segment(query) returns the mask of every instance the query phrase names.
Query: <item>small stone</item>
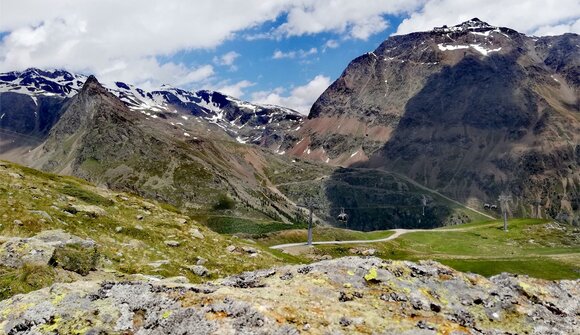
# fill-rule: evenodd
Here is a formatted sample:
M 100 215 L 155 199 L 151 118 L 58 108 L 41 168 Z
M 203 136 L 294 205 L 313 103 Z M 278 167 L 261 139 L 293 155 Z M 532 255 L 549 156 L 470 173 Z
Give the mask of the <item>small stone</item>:
M 170 247 L 177 247 L 181 244 L 177 241 L 173 240 L 168 240 L 164 241 L 165 244 Z
M 210 274 L 209 270 L 205 267 L 201 265 L 194 265 L 196 266 L 192 266 L 188 267 L 189 270 L 196 275 L 201 277 L 205 277 L 209 275 Z
M 206 263 L 207 261 L 208 260 L 202 257 L 198 256 L 197 257 L 196 256 L 197 260 L 196 264 L 198 265 L 202 265 Z
M 205 238 L 203 234 L 200 232 L 198 228 L 193 228 L 189 230 L 190 235 L 195 238 L 199 239 L 203 239 Z
M 72 209 L 77 212 L 81 212 L 86 213 L 93 216 L 103 216 L 107 214 L 107 212 L 102 208 L 98 206 L 92 205 L 87 205 L 73 204 L 75 205 L 71 205 Z
M 38 215 L 47 220 L 52 222 L 52 218 L 47 212 L 40 210 L 30 210 L 29 213 Z
M 23 226 L 23 222 L 20 220 L 14 220 L 13 223 L 14 225 Z
M 347 327 L 352 324 L 352 321 L 349 319 L 345 317 L 341 317 L 339 321 L 339 324 L 343 327 Z
M 371 256 L 375 254 L 376 253 L 376 249 L 367 249 L 362 252 L 363 257 L 364 256 Z
M 144 227 L 140 225 L 135 225 L 135 227 L 134 228 L 138 230 L 144 230 Z
M 136 218 L 138 220 L 143 220 L 144 216 L 143 218 L 143 215 L 136 215 L 135 219 Z
M 9 172 L 8 175 L 16 179 L 21 179 L 23 178 L 22 175 L 18 174 L 19 173 Z
M 175 219 L 176 223 L 183 225 L 187 223 L 187 220 L 183 218 L 177 218 Z
M 242 250 L 247 253 L 254 254 L 258 253 L 258 250 L 252 247 L 244 246 L 243 245 Z
M 115 229 L 116 232 L 118 233 L 122 231 L 124 229 L 120 226 L 117 226 Z
M 227 247 L 226 246 L 226 251 L 231 252 L 229 253 L 234 253 L 232 252 L 236 251 L 236 246 L 232 245 L 231 245 Z

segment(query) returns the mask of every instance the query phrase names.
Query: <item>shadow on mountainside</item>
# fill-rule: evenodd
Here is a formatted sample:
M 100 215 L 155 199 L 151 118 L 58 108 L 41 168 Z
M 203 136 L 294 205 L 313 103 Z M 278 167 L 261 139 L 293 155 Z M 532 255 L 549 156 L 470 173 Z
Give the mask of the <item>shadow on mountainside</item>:
M 422 191 L 386 172 L 359 169 L 379 169 L 396 172 L 459 201 L 476 198 L 483 202 L 493 202 L 503 190 L 510 190 L 516 199 L 542 190 L 532 185 L 530 177 L 542 173 L 548 156 L 532 149 L 515 157 L 514 148 L 519 145 L 533 146 L 537 143 L 528 143 L 531 134 L 538 135 L 545 131 L 549 109 L 531 89 L 530 80 L 542 80 L 545 70 L 538 67 L 523 68 L 517 63 L 518 53 L 505 55 L 491 55 L 482 59 L 470 56 L 430 77 L 421 91 L 408 101 L 401 119 L 389 141 L 372 155 L 368 162 L 353 165 L 346 169 L 339 169 L 326 181 L 325 194 L 331 204 L 330 217 L 337 217 L 341 207 L 348 208 L 349 228 L 363 230 L 398 228 L 430 228 L 463 220 L 467 217 L 457 217 L 449 203 L 427 193 L 428 204 L 424 217 L 422 213 Z

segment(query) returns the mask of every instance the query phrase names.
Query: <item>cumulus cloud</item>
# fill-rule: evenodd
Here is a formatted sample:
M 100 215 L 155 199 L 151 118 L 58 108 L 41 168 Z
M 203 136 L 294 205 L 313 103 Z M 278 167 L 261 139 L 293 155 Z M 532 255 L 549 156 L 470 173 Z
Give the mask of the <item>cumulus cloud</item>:
M 285 94 L 286 90 L 280 87 L 270 91 L 260 91 L 252 93 L 252 102 L 279 105 L 291 108 L 303 114 L 308 114 L 311 106 L 316 100 L 326 89 L 330 84 L 330 78 L 322 75 L 318 75 L 303 86 L 299 86 L 292 89 L 289 94 Z
M 235 70 L 237 68 L 234 64 L 235 60 L 242 55 L 234 51 L 231 51 L 225 54 L 224 54 L 219 57 L 215 56 L 213 59 L 213 62 L 218 65 L 225 66 L 229 66 L 231 70 Z
M 273 35 L 284 37 L 330 32 L 340 33 L 353 38 L 365 39 L 388 26 L 384 14 L 400 13 L 413 8 L 422 0 L 368 0 L 355 2 L 348 0 L 321 1 L 311 0 L 267 0 L 226 0 L 219 2 L 219 8 L 214 1 L 188 1 L 170 0 L 144 3 L 138 0 L 89 0 L 72 3 L 68 0 L 2 0 L 0 30 L 5 36 L 0 42 L 0 71 L 17 70 L 33 66 L 48 68 L 66 68 L 73 71 L 96 73 L 99 77 L 105 74 L 120 80 L 132 81 L 136 84 L 157 82 L 170 84 L 183 83 L 185 79 L 197 80 L 198 76 L 193 74 L 201 68 L 205 74 L 213 73 L 208 64 L 187 65 L 171 62 L 171 55 L 179 51 L 198 49 L 212 49 L 237 36 L 238 32 L 259 27 L 266 22 L 272 22 L 281 17 L 284 21 L 272 30 Z M 234 67 L 235 58 L 239 56 L 234 52 L 216 58 L 215 65 Z
M 170 0 L 145 4 L 138 0 L 115 1 L 111 0 L 85 1 L 71 3 L 65 0 L 46 1 L 42 0 L 3 0 L 0 23 L 0 31 L 6 33 L 0 44 L 0 71 L 17 70 L 32 66 L 48 68 L 64 68 L 74 71 L 95 73 L 99 76 L 105 74 L 137 84 L 152 82 L 175 84 L 181 84 L 187 79 L 194 81 L 201 77 L 196 74 L 200 67 L 205 75 L 212 73 L 208 64 L 188 65 L 161 60 L 180 50 L 203 49 L 213 48 L 233 37 L 235 32 L 275 19 L 287 6 L 283 1 L 272 1 L 250 0 L 242 2 L 236 1 L 224 1 L 217 12 L 215 3 L 211 1 L 197 1 L 193 2 Z M 232 54 L 220 61 L 227 62 L 236 60 Z
M 399 25 L 396 34 L 404 34 L 416 31 L 425 31 L 437 26 L 457 24 L 476 17 L 493 25 L 510 27 L 524 33 L 540 35 L 569 32 L 580 33 L 580 25 L 578 21 L 580 14 L 580 2 L 576 0 L 561 0 L 555 1 L 537 0 L 515 1 L 508 0 L 500 1 L 478 0 L 427 0 L 421 8 L 414 12 Z
M 542 26 L 536 29 L 533 34 L 537 36 L 547 36 L 560 35 L 566 33 L 572 32 L 576 33 L 580 33 L 580 19 L 572 20 L 566 23 L 552 25 L 548 25 Z
M 272 58 L 274 59 L 278 59 L 291 58 L 289 59 L 298 58 L 305 58 L 311 55 L 316 54 L 318 53 L 318 49 L 314 47 L 312 49 L 306 50 L 301 49 L 299 50 L 284 52 L 277 50 L 274 52 Z
M 243 97 L 245 93 L 245 89 L 256 84 L 252 82 L 247 80 L 243 80 L 232 84 L 222 82 L 215 87 L 215 90 L 228 95 L 239 98 Z
M 311 1 L 302 1 L 301 5 L 292 6 L 288 11 L 287 20 L 275 30 L 275 34 L 283 36 L 299 36 L 307 34 L 315 34 L 323 32 L 334 32 L 345 34 L 349 37 L 366 40 L 372 35 L 385 30 L 389 24 L 384 15 L 398 15 L 415 9 L 423 2 L 419 0 L 392 0 L 388 1 L 378 0 L 353 1 L 349 0 L 319 1 L 313 0 Z
M 46 68 L 64 68 L 137 84 L 157 85 L 163 83 L 175 85 L 187 85 L 217 81 L 213 66 L 227 66 L 234 70 L 238 54 L 233 51 L 215 58 L 212 64 L 185 64 L 172 59 L 174 53 L 199 49 L 211 50 L 234 38 L 243 38 L 245 32 L 253 31 L 261 37 L 279 38 L 327 33 L 339 34 L 341 39 L 365 39 L 386 29 L 389 25 L 387 15 L 408 16 L 397 28 L 397 34 L 430 29 L 435 26 L 458 23 L 473 17 L 478 17 L 492 24 L 512 27 L 523 32 L 541 35 L 568 32 L 580 32 L 580 2 L 576 0 L 537 0 L 515 1 L 461 0 L 335 0 L 329 1 L 307 0 L 225 0 L 218 2 L 207 0 L 191 1 L 169 0 L 145 3 L 139 0 L 90 0 L 73 2 L 69 0 L 1 0 L 0 23 L 0 71 L 19 70 L 32 66 Z M 300 58 L 310 50 L 278 52 L 273 58 Z M 330 39 L 321 50 L 337 46 L 338 42 Z M 261 29 L 266 22 L 273 23 L 273 27 L 266 32 Z
M 333 39 L 329 39 L 331 40 L 326 41 L 324 45 L 323 50 L 330 49 L 338 48 L 340 45 L 341 44 L 337 41 Z

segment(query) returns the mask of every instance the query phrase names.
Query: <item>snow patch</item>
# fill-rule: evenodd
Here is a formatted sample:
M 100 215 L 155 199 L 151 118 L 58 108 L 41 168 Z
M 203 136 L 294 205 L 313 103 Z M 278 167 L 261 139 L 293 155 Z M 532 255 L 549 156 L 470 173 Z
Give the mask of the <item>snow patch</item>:
M 471 31 L 468 33 L 472 34 L 482 36 L 488 37 L 492 31 L 493 30 L 489 30 L 484 32 L 479 32 Z
M 467 45 L 445 45 L 441 43 L 438 45 L 439 50 L 444 51 L 456 50 L 461 49 L 467 49 L 470 47 Z
M 494 49 L 487 49 L 482 46 L 478 44 L 471 44 L 470 46 L 480 53 L 485 56 L 488 56 L 489 53 L 496 52 L 500 51 L 502 49 L 501 47 Z

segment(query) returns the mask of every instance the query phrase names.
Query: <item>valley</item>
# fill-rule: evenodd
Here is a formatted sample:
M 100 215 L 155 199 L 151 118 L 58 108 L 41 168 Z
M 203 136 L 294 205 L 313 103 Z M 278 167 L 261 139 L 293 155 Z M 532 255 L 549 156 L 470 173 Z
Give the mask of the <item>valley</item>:
M 246 101 L 216 90 L 188 90 L 164 84 L 156 88 L 146 81 L 143 87 L 60 69 L 29 68 L 0 74 L 0 334 L 376 334 L 573 334 L 576 330 L 580 307 L 580 36 L 574 33 L 535 37 L 473 18 L 459 24 L 388 37 L 375 49 L 352 60 L 337 79 L 318 97 L 306 115 L 287 107 Z M 301 60 L 310 54 L 325 55 L 328 49 L 274 53 L 271 59 Z M 240 81 L 237 88 L 226 80 L 219 84 L 230 93 L 258 84 Z M 232 60 L 213 58 L 212 64 L 238 71 Z M 293 102 L 280 97 L 283 87 L 266 94 L 267 100 Z M 291 94 L 306 95 L 311 87 L 293 87 Z M 314 244 L 306 245 L 311 224 Z

